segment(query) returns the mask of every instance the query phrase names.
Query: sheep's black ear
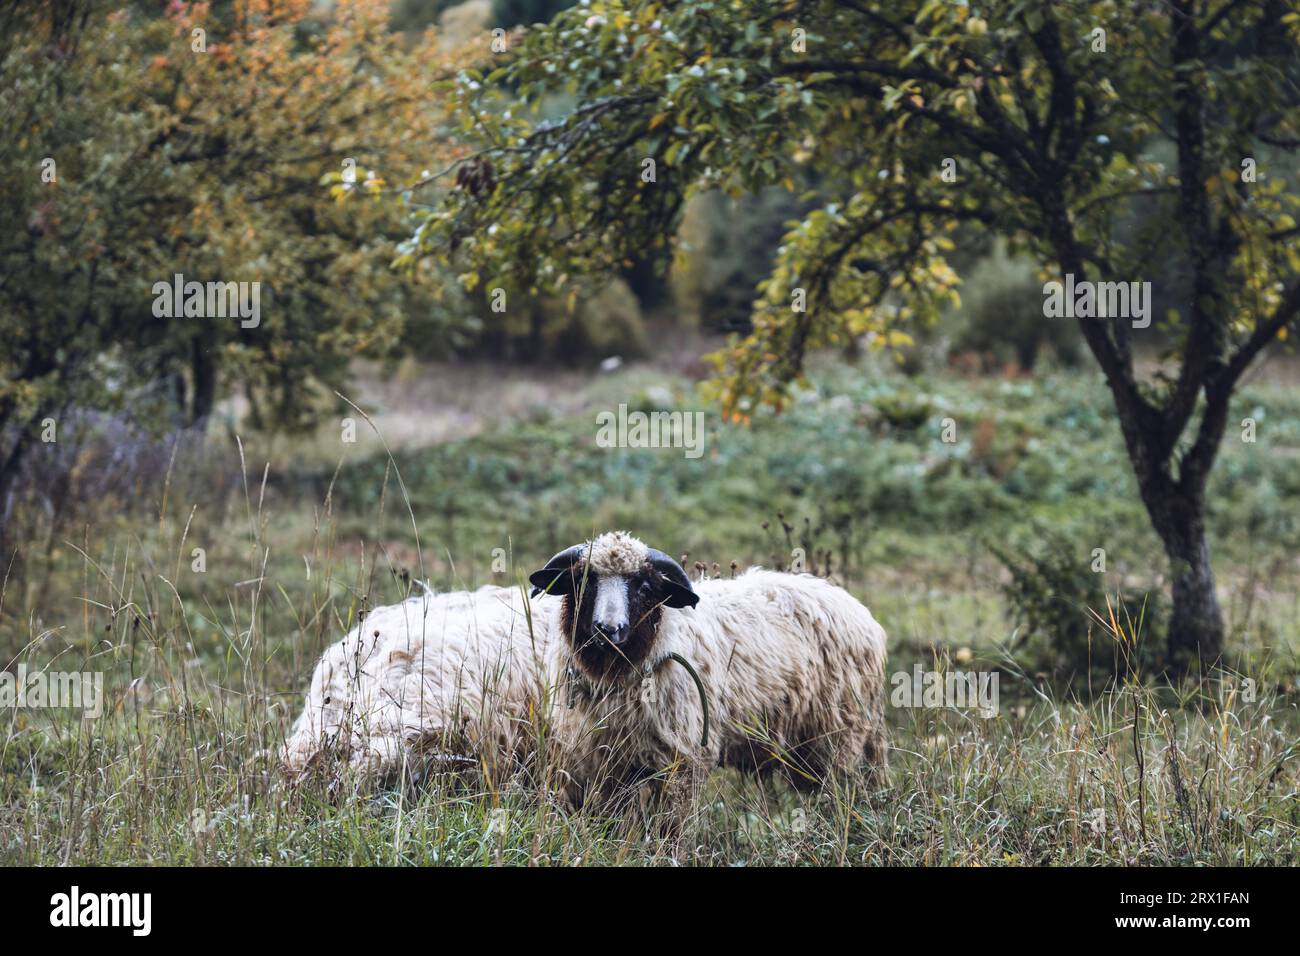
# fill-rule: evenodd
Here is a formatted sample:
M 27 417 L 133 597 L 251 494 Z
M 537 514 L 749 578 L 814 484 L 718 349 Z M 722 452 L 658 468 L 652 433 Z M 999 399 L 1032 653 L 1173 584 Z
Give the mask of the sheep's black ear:
M 663 606 L 674 608 L 683 608 L 688 607 L 693 608 L 699 603 L 699 597 L 691 587 L 679 585 L 671 581 L 665 581 L 665 588 L 666 599 Z
M 586 545 L 576 545 L 554 555 L 543 568 L 530 574 L 529 581 L 533 586 L 530 596 L 535 597 L 544 592 L 556 595 L 572 594 L 576 585 L 576 576 L 571 573 L 575 565 L 585 552 Z
M 529 577 L 529 581 L 532 586 L 530 596 L 535 597 L 543 593 L 548 593 L 554 595 L 562 595 L 571 594 L 573 590 L 573 578 L 568 567 L 559 569 L 543 569 L 532 573 Z
M 653 549 L 648 549 L 650 564 L 664 577 L 665 606 L 673 608 L 695 607 L 699 601 L 699 597 L 694 591 L 688 576 L 679 563 L 664 553 Z

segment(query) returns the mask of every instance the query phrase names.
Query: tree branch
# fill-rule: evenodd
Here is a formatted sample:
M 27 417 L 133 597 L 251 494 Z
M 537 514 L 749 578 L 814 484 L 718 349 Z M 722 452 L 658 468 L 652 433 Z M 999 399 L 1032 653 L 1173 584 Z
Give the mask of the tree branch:
M 1267 345 L 1276 339 L 1279 333 L 1290 323 L 1300 317 L 1300 280 L 1296 280 L 1291 287 L 1273 314 L 1266 320 L 1257 324 L 1251 336 L 1236 352 L 1227 363 L 1219 380 L 1229 387 L 1233 387 L 1252 362 Z

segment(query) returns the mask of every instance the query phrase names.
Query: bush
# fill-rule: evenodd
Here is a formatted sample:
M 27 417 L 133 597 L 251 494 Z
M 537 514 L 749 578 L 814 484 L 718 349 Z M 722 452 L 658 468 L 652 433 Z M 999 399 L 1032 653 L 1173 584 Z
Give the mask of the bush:
M 681 245 L 670 276 L 674 297 L 685 321 L 694 326 L 714 330 L 748 332 L 757 284 L 769 274 L 775 249 L 779 246 L 787 221 L 800 215 L 804 206 L 795 195 L 780 187 L 771 187 L 750 198 L 732 199 L 719 192 L 700 193 L 687 204 L 679 234 Z
M 493 314 L 489 309 L 490 291 L 485 299 L 477 292 L 466 298 L 453 290 L 449 295 L 450 307 L 477 308 L 485 318 L 468 325 L 477 331 L 464 334 L 454 348 L 458 355 L 530 364 L 547 363 L 590 366 L 613 354 L 626 359 L 644 356 L 650 349 L 639 302 L 625 282 L 615 278 L 584 300 L 570 303 L 551 297 L 531 299 L 520 293 L 508 295 L 506 311 Z
M 492 20 L 497 26 L 510 27 L 518 25 L 530 26 L 534 24 L 547 22 L 558 13 L 574 5 L 574 0 L 495 0 L 492 4 Z
M 617 279 L 608 283 L 593 297 L 582 303 L 572 321 L 561 322 L 556 344 L 559 355 L 587 356 L 598 359 L 613 355 L 629 358 L 643 356 L 648 352 L 648 342 L 639 301 L 625 281 Z
M 1080 555 L 1078 545 L 1064 533 L 1036 530 L 1037 544 L 1008 552 L 993 544 L 989 548 L 1010 573 L 1002 588 L 1018 632 L 1012 647 L 1017 664 L 1028 673 L 1044 675 L 1067 684 L 1077 678 L 1123 678 L 1131 674 L 1146 674 L 1161 668 L 1160 650 L 1164 645 L 1161 623 L 1163 616 L 1159 593 L 1124 587 L 1108 589 L 1105 576 L 1092 570 L 1092 555 Z M 1093 613 L 1108 621 L 1113 616 L 1127 640 L 1121 643 Z
M 1073 322 L 1065 319 L 1050 319 L 1044 316 L 1042 284 L 1031 261 L 1010 256 L 999 243 L 989 256 L 977 264 L 964 279 L 961 289 L 963 306 L 957 314 L 950 347 L 956 354 L 973 353 L 985 372 L 1014 363 L 1023 371 L 1033 370 L 1044 351 L 1049 351 L 1059 363 L 1068 367 L 1077 367 L 1081 354 L 1079 333 Z
M 461 0 L 395 0 L 390 9 L 389 24 L 392 30 L 414 35 L 418 35 L 437 23 L 441 15 L 446 11 L 460 4 Z

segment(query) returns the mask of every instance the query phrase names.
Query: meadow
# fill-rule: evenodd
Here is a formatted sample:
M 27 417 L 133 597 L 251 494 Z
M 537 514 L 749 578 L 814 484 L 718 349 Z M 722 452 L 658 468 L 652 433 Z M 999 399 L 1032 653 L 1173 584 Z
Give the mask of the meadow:
M 314 432 L 291 437 L 239 432 L 235 408 L 202 446 L 178 444 L 165 469 L 140 475 L 32 528 L 0 597 L 0 654 L 7 669 L 104 672 L 107 713 L 95 721 L 68 710 L 8 709 L 0 742 L 0 864 L 922 864 L 1295 864 L 1300 840 L 1300 724 L 1295 697 L 1300 666 L 1300 395 L 1283 368 L 1243 388 L 1232 420 L 1255 419 L 1255 442 L 1229 434 L 1209 495 L 1215 564 L 1230 635 L 1225 661 L 1171 682 L 1160 671 L 1165 560 L 1141 510 L 1100 376 L 1052 371 L 1031 377 L 907 376 L 874 357 L 822 360 L 787 411 L 729 423 L 696 395 L 689 368 L 645 363 L 598 375 L 414 363 L 360 369 L 356 392 Z M 557 549 L 617 526 L 685 560 L 691 572 L 725 576 L 752 564 L 810 570 L 844 584 L 889 631 L 890 674 L 923 668 L 994 671 L 1001 704 L 991 720 L 968 710 L 891 707 L 890 775 L 882 787 L 847 778 L 816 795 L 717 771 L 682 850 L 594 812 L 567 813 L 534 787 L 473 772 L 375 791 L 328 793 L 316 786 L 285 787 L 270 757 L 297 712 L 315 658 L 349 628 L 361 610 L 404 598 L 419 578 L 439 590 L 518 582 Z M 708 427 L 703 456 L 691 460 L 678 449 L 598 448 L 594 415 L 623 403 L 634 409 L 701 409 Z M 103 466 L 90 439 L 71 491 Z

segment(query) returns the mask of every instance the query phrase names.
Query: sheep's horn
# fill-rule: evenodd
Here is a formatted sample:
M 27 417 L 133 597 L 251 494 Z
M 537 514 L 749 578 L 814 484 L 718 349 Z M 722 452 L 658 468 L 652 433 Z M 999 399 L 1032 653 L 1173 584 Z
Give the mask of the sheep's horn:
M 701 677 L 691 663 L 683 656 L 675 652 L 670 652 L 665 659 L 671 659 L 682 665 L 687 671 L 695 684 L 701 704 L 703 721 L 702 748 L 707 748 L 709 739 L 709 727 L 710 717 L 708 699 Z
M 673 593 L 667 603 L 668 607 L 695 607 L 698 603 L 699 599 L 686 572 L 678 562 L 666 554 L 655 549 L 648 548 L 648 559 L 652 566 L 661 573 L 673 588 Z
M 563 574 L 567 572 L 582 558 L 586 551 L 588 545 L 584 543 L 566 549 L 554 555 L 543 568 L 530 574 L 529 581 L 533 586 L 529 597 L 535 597 L 547 591 Z

